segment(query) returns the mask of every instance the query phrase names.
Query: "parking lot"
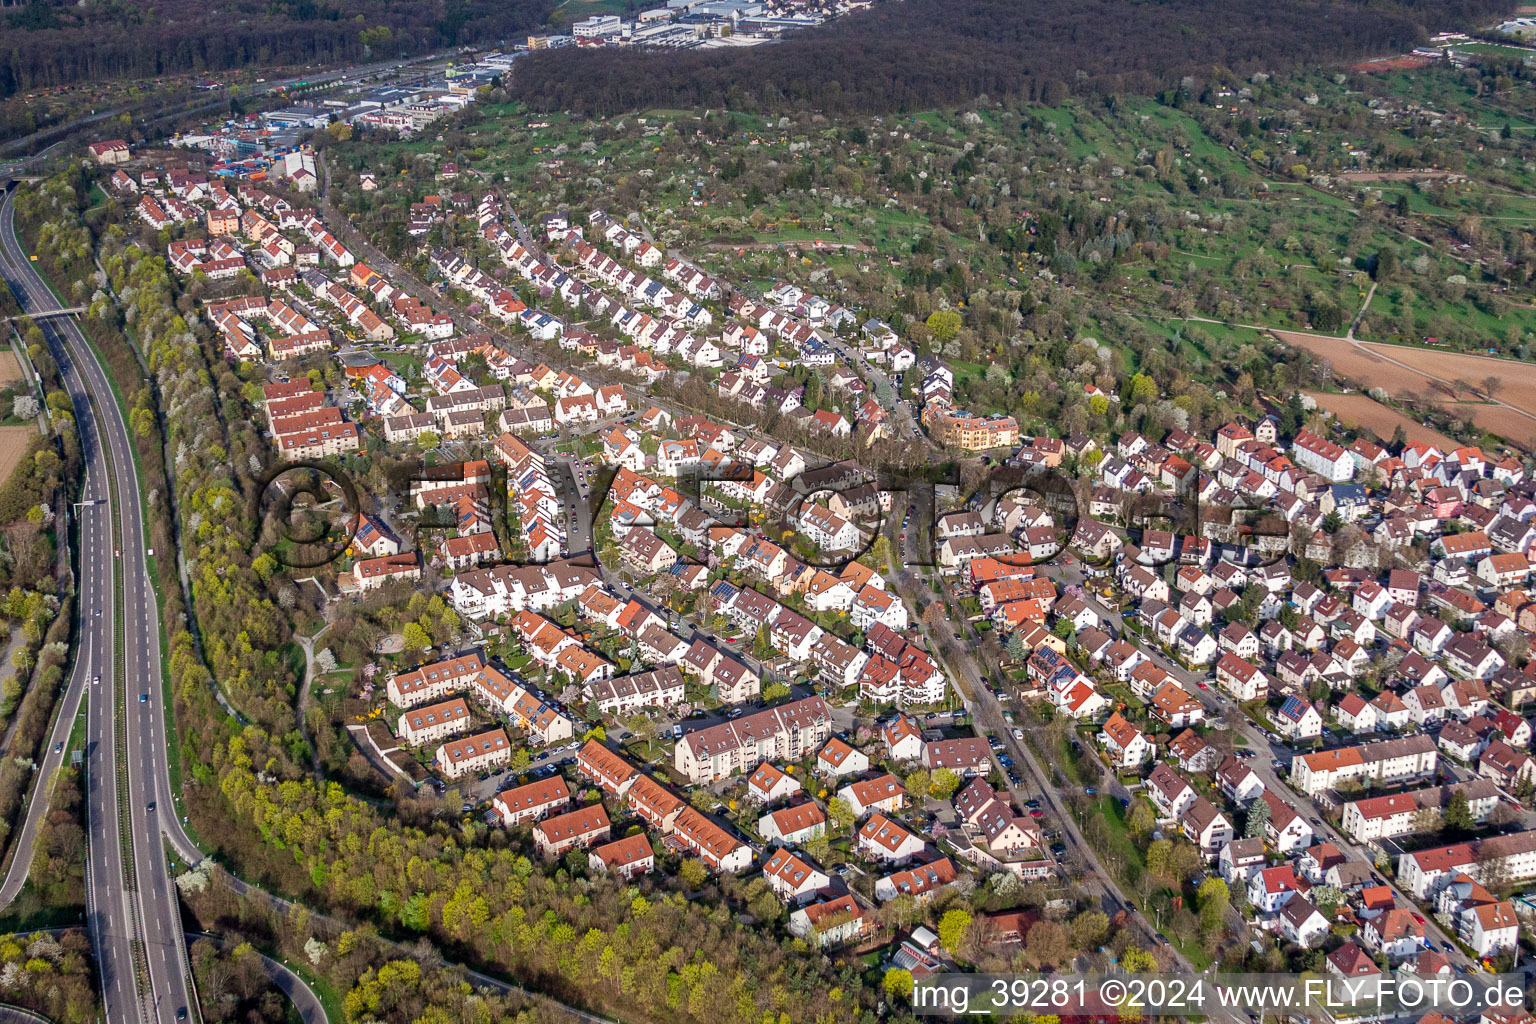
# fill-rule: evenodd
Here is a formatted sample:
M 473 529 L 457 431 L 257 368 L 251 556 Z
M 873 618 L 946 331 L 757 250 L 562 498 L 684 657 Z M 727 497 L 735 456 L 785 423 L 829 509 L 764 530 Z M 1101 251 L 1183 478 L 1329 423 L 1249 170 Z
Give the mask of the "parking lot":
M 521 771 L 514 773 L 509 766 L 493 772 L 483 773 L 459 784 L 467 799 L 472 801 L 466 809 L 488 802 L 498 793 L 520 784 L 551 776 L 575 763 L 577 753 L 582 745 L 581 740 L 567 742 L 544 750 Z

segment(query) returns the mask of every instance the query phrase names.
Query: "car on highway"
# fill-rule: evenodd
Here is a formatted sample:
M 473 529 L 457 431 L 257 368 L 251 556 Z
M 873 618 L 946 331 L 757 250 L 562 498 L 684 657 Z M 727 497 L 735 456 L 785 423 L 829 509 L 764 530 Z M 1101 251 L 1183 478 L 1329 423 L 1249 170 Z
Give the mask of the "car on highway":
M 153 812 L 156 807 L 156 801 L 148 801 L 146 809 L 149 812 Z
M 93 677 L 93 685 L 100 685 L 100 675 L 98 674 Z
M 140 703 L 147 703 L 149 699 L 149 695 L 146 693 L 141 694 L 139 699 Z
M 63 742 L 57 742 L 54 747 L 54 753 L 61 753 L 63 748 Z

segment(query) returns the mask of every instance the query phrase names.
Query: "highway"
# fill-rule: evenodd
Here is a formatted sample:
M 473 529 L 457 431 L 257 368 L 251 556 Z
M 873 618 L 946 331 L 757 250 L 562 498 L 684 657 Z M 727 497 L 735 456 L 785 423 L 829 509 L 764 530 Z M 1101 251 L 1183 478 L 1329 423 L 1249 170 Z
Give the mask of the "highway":
M 166 841 L 184 861 L 196 865 L 203 856 L 186 832 L 169 771 L 158 609 L 147 571 L 148 546 L 137 473 L 120 471 L 133 465 L 129 434 L 103 369 L 71 315 L 37 319 L 61 369 L 75 409 L 86 466 L 80 518 L 80 628 L 75 666 L 40 770 L 48 780 L 69 752 L 67 742 L 82 698 L 88 690 L 85 765 L 89 850 L 87 864 L 88 925 L 98 960 L 106 1020 L 118 1024 L 201 1019 L 191 984 L 179 906 L 163 848 Z M 0 269 L 27 312 L 52 312 L 61 306 L 21 248 L 15 232 L 13 198 L 8 192 L 0 208 Z M 8 905 L 25 882 L 37 830 L 48 802 L 33 792 L 14 860 L 0 887 L 0 906 Z M 268 970 L 305 1021 L 326 1021 L 317 997 L 295 973 Z M 486 975 L 469 972 L 475 985 L 547 1001 L 591 1024 L 611 1024 L 600 1017 Z M 120 679 L 112 655 L 116 609 L 112 569 L 120 563 L 123 571 L 123 673 Z M 287 909 L 293 905 L 231 877 L 236 893 Z M 124 778 L 113 771 L 120 743 L 113 724 L 122 720 Z M 120 525 L 121 543 L 112 537 L 114 509 Z M 142 955 L 142 970 L 135 971 L 135 955 Z
M 80 517 L 80 628 L 72 690 L 89 678 L 85 764 L 89 851 L 87 867 L 88 924 L 99 961 L 106 1018 L 115 1022 L 199 1019 L 190 987 L 180 911 L 161 840 L 163 830 L 179 853 L 194 862 L 202 858 L 172 811 L 161 684 L 158 607 L 148 580 L 142 506 L 127 430 L 106 376 L 73 318 L 53 317 L 38 321 L 62 370 L 75 409 L 87 468 Z M 49 311 L 61 305 L 23 252 L 16 238 L 12 196 L 8 193 L 0 210 L 0 266 L 26 311 Z M 122 567 L 121 635 L 117 635 L 118 617 L 114 568 Z M 56 733 L 73 722 L 71 715 L 60 718 Z M 121 642 L 122 674 L 113 654 Z

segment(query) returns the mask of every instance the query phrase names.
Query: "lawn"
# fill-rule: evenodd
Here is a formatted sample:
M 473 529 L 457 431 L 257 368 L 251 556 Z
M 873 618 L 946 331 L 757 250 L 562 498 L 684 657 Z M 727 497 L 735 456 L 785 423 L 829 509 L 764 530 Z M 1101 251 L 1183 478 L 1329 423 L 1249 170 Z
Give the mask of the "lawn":
M 1139 876 L 1146 868 L 1144 856 L 1129 834 L 1126 818 L 1127 811 L 1115 797 L 1101 794 L 1092 804 L 1094 813 L 1104 821 L 1108 838 L 1105 850 L 1098 851 L 1101 856 L 1110 855 L 1119 858 L 1121 864 L 1135 867 L 1135 874 Z
M 1127 811 L 1116 798 L 1104 794 L 1092 803 L 1092 813 L 1105 824 L 1103 848 L 1097 851 L 1106 867 L 1114 872 L 1123 889 L 1129 890 L 1128 877 L 1139 877 L 1146 872 L 1145 858 L 1129 833 L 1126 819 Z M 1160 928 L 1172 914 L 1173 899 L 1177 890 L 1163 887 L 1152 892 L 1142 910 L 1147 918 Z M 1210 966 L 1211 958 L 1194 938 L 1187 944 L 1178 942 L 1174 936 L 1168 935 L 1169 940 L 1190 962 L 1197 971 Z

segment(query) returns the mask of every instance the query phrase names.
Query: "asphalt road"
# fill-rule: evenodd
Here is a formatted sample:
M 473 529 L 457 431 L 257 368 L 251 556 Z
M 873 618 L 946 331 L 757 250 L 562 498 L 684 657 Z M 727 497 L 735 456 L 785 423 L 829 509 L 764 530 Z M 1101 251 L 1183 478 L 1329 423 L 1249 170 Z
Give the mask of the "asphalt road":
M 479 989 L 510 995 L 517 995 L 559 1010 L 584 1024 L 618 1024 L 612 1020 L 561 1002 L 550 997 L 496 977 L 466 968 L 451 962 L 443 962 L 444 967 L 463 970 L 468 982 Z M 226 873 L 223 878 L 232 891 L 247 898 L 265 903 L 280 914 L 287 915 L 298 904 L 249 885 L 237 877 Z M 396 949 L 402 958 L 413 959 L 418 956 L 418 948 L 380 939 Z M 305 907 L 312 920 L 328 921 L 334 924 L 341 924 L 321 912 Z
M 101 967 L 103 998 L 109 1021 L 175 1022 L 179 1010 L 195 1021 L 199 1013 L 191 997 L 180 911 L 160 837 L 165 823 L 173 845 L 192 861 L 202 859 L 174 816 L 158 810 L 171 807 L 162 699 L 157 606 L 147 576 L 142 508 L 127 432 L 106 377 L 73 318 L 58 317 L 37 321 L 62 368 L 77 414 L 87 471 L 86 501 L 103 501 L 81 507 L 79 600 L 82 626 L 77 642 L 75 682 L 91 677 L 87 714 L 85 765 L 88 824 L 88 922 Z M 30 263 L 15 238 L 13 198 L 8 194 L 0 211 L 0 242 L 7 276 L 23 307 L 32 313 L 61 307 Z M 123 572 L 123 676 L 119 679 L 112 653 L 115 639 L 114 566 Z M 119 755 L 113 710 L 122 700 L 124 750 Z M 111 515 L 115 512 L 121 527 L 122 547 L 114 546 Z M 120 835 L 127 835 L 133 863 L 125 865 Z M 126 766 L 126 787 L 120 787 L 116 767 Z M 106 502 L 114 483 L 116 502 Z M 126 789 L 127 807 L 123 806 L 120 789 Z
M 261 958 L 263 968 L 270 981 L 291 1000 L 303 1024 L 329 1024 L 329 1019 L 320 1000 L 296 972 L 285 961 L 281 962 L 258 951 L 257 955 Z M 223 946 L 231 945 L 231 940 L 222 936 L 203 933 L 187 933 L 188 940 L 206 939 Z
M 1008 792 L 1020 806 L 1031 797 L 1038 798 L 1059 829 L 1064 846 L 1089 870 L 1077 883 L 1099 894 L 1107 913 L 1125 909 L 1142 935 L 1145 948 L 1155 950 L 1162 944 L 1157 930 L 1141 915 L 1104 868 L 1057 789 L 1051 774 L 1040 764 L 1029 744 L 1014 737 L 1014 730 L 1003 717 L 1004 707 L 991 691 L 995 681 L 979 667 L 971 654 L 980 644 L 969 624 L 957 619 L 946 619 L 946 626 L 968 638 L 954 643 L 949 636 L 936 636 L 919 617 L 913 623 L 926 639 L 928 650 L 945 664 L 951 680 L 964 700 L 978 733 L 999 737 L 1017 766 L 1027 770 L 1032 787 L 1008 785 Z M 921 565 L 916 525 L 933 520 L 919 507 L 909 521 L 893 520 L 890 525 L 898 559 L 904 563 L 893 581 L 899 593 L 915 585 L 927 600 L 935 597 L 928 585 L 935 577 L 920 568 L 915 572 L 909 567 Z M 1193 973 L 1193 967 L 1174 947 L 1166 946 L 1178 969 Z

